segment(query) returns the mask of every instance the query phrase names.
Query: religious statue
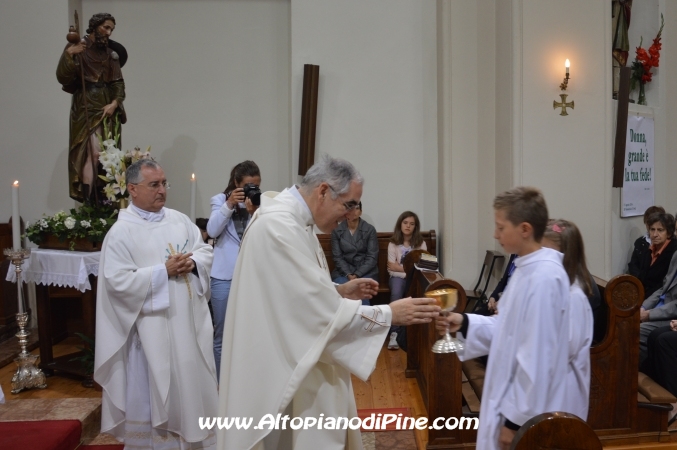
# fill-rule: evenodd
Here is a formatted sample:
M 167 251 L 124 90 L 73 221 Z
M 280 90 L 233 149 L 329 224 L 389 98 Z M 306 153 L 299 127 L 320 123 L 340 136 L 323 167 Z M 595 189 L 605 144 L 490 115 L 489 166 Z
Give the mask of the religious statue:
M 70 113 L 69 153 L 68 159 L 69 171 L 69 197 L 84 203 L 94 199 L 105 198 L 98 195 L 100 137 L 107 139 L 104 135 L 104 120 L 108 129 L 116 128 L 116 124 L 125 124 L 126 118 L 123 103 L 125 96 L 125 86 L 121 71 L 127 59 L 127 53 L 122 45 L 110 39 L 116 24 L 114 17 L 107 13 L 97 13 L 90 18 L 86 35 L 80 40 L 78 31 L 72 29 L 69 35 L 69 43 L 65 48 L 60 58 L 56 72 L 57 78 L 64 91 L 73 95 Z
M 618 93 L 618 89 L 620 68 L 626 66 L 629 50 L 629 46 L 628 31 L 630 23 L 632 4 L 633 0 L 612 0 L 612 20 L 613 42 L 612 46 L 613 62 L 613 88 L 614 96 Z

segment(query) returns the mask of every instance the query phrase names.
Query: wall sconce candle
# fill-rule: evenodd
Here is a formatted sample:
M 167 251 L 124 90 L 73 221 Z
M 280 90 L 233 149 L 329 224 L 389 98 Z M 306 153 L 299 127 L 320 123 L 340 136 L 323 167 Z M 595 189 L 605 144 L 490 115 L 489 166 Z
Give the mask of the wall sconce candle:
M 566 101 L 568 94 L 563 93 L 559 94 L 561 98 L 561 102 L 553 101 L 553 109 L 561 108 L 560 115 L 564 116 L 568 115 L 566 109 L 569 108 L 574 109 L 574 101 L 568 102 Z M 565 91 L 568 86 L 568 82 L 570 78 L 570 61 L 566 58 L 565 65 L 565 77 L 563 81 L 560 85 L 560 90 Z
M 566 59 L 565 64 L 565 77 L 563 81 L 560 85 L 560 89 L 562 90 L 566 90 L 568 86 L 568 82 L 570 78 L 570 73 L 569 69 L 570 67 L 570 63 L 568 59 Z

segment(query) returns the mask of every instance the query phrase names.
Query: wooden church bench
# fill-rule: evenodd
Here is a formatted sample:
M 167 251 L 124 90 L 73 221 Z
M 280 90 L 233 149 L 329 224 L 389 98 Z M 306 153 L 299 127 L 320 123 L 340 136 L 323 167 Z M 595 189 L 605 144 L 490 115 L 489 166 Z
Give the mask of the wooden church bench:
M 511 450 L 555 449 L 602 450 L 602 444 L 590 425 L 574 415 L 563 412 L 550 412 L 541 414 L 527 421 L 518 431 L 514 438 L 510 447 Z
M 377 232 L 377 236 L 379 248 L 378 259 L 377 263 L 379 274 L 379 295 L 374 299 L 372 299 L 372 304 L 388 304 L 390 299 L 389 276 L 387 270 L 388 244 L 393 234 L 392 232 Z M 331 245 L 331 234 L 318 234 L 317 236 L 324 252 L 331 272 L 335 267 L 333 259 Z M 437 244 L 435 230 L 421 232 L 429 253 L 436 255 L 436 248 Z

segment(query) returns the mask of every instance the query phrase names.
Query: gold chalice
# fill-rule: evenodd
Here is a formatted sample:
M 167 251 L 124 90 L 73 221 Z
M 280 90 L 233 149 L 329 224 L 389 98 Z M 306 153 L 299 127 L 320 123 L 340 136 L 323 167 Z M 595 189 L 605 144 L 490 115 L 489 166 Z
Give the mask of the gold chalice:
M 456 308 L 458 301 L 458 291 L 454 288 L 444 288 L 425 292 L 425 297 L 435 299 L 436 303 L 440 306 L 442 310 L 440 314 L 444 316 L 447 315 Z M 432 348 L 432 352 L 437 353 L 454 353 L 463 350 L 463 345 L 461 341 L 451 336 L 447 326 L 447 331 L 444 337 L 435 342 Z

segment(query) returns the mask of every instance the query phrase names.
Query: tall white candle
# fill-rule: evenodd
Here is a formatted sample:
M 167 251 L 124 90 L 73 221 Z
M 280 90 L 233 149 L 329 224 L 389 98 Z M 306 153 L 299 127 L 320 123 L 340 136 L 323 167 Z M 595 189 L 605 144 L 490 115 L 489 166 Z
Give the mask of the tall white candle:
M 12 243 L 14 250 L 18 250 L 21 248 L 20 229 L 19 197 L 19 181 L 15 181 L 12 185 Z
M 195 175 L 193 172 L 191 179 L 191 186 L 190 209 L 190 218 L 193 223 L 195 222 L 196 218 L 196 182 Z

